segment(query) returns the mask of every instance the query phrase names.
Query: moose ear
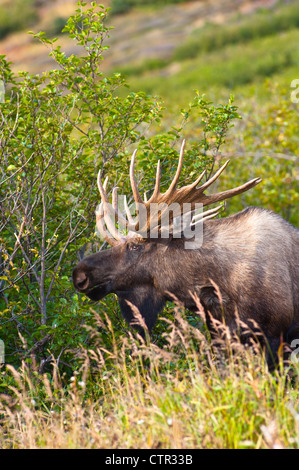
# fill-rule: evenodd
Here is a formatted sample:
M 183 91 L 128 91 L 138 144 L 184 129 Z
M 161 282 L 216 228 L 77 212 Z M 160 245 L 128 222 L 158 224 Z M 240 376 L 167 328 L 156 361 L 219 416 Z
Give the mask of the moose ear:
M 157 317 L 163 308 L 166 302 L 163 296 L 161 296 L 153 286 L 150 285 L 136 286 L 133 290 L 124 292 L 118 294 L 118 299 L 122 314 L 128 322 L 144 336 L 145 330 L 145 326 L 149 333 L 150 333 L 157 320 Z M 141 316 L 138 321 L 139 313 Z M 145 325 L 142 326 L 143 321 Z

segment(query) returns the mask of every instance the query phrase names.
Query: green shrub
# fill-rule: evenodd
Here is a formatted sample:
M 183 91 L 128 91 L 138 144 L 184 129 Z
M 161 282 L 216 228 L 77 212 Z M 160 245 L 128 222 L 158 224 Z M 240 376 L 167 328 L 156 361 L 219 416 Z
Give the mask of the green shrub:
M 62 33 L 63 29 L 65 28 L 67 19 L 59 16 L 54 19 L 51 24 L 46 30 L 46 35 L 50 37 L 55 37 L 65 33 Z
M 119 98 L 115 91 L 125 83 L 118 73 L 104 78 L 100 68 L 104 47 L 102 41 L 110 31 L 104 24 L 107 12 L 101 7 L 94 6 L 87 10 L 80 3 L 78 10 L 68 21 L 65 30 L 85 51 L 85 55 L 73 55 L 69 57 L 42 33 L 35 35 L 43 44 L 52 46 L 51 54 L 58 67 L 41 76 L 33 75 L 23 72 L 14 75 L 4 56 L 0 56 L 0 79 L 6 83 L 7 91 L 5 102 L 0 105 L 1 142 L 5 143 L 0 150 L 1 170 L 0 257 L 0 337 L 5 343 L 5 356 L 8 363 L 19 364 L 22 359 L 31 362 L 34 355 L 41 366 L 41 372 L 53 358 L 63 354 L 68 371 L 72 367 L 68 361 L 69 351 L 89 337 L 83 325 L 91 315 L 88 307 L 81 303 L 70 282 L 72 267 L 77 262 L 79 250 L 88 242 L 98 248 L 99 244 L 94 235 L 94 211 L 97 205 L 96 176 L 99 169 L 104 166 L 106 172 L 114 158 L 118 160 L 117 168 L 122 171 L 127 159 L 123 151 L 124 146 L 136 141 L 140 134 L 138 127 L 143 122 L 149 123 L 159 118 L 160 105 L 143 94 L 128 93 L 125 98 Z M 84 26 L 78 30 L 78 23 Z
M 89 9 L 79 2 L 79 8 L 66 24 L 65 31 L 85 50 L 85 54 L 67 56 L 55 42 L 46 38 L 45 33 L 33 35 L 45 45 L 51 45 L 51 55 L 59 67 L 39 76 L 24 72 L 14 75 L 4 56 L 0 56 L 0 77 L 7 85 L 6 101 L 0 106 L 1 132 L 1 182 L 0 243 L 1 248 L 0 281 L 0 337 L 5 343 L 6 362 L 17 366 L 23 360 L 36 363 L 41 373 L 48 368 L 54 357 L 59 363 L 61 368 L 70 373 L 78 365 L 73 353 L 79 344 L 89 342 L 89 335 L 83 325 L 94 323 L 89 304 L 74 291 L 71 279 L 72 270 L 80 254 L 99 249 L 103 245 L 94 235 L 94 212 L 99 198 L 95 179 L 100 168 L 113 182 L 117 182 L 124 194 L 128 194 L 128 155 L 125 148 L 139 141 L 140 150 L 136 167 L 144 175 L 143 183 L 147 191 L 154 186 L 156 161 L 161 158 L 163 166 L 162 187 L 169 184 L 178 156 L 178 141 L 190 117 L 197 115 L 201 122 L 202 134 L 188 144 L 182 180 L 198 173 L 216 157 L 231 123 L 238 115 L 232 103 L 216 106 L 199 96 L 182 113 L 181 122 L 169 130 L 145 139 L 144 133 L 151 123 L 161 121 L 161 105 L 159 101 L 144 94 L 128 92 L 121 98 L 118 91 L 126 85 L 120 74 L 105 77 L 101 70 L 102 53 L 106 48 L 102 41 L 111 31 L 105 24 L 107 10 L 94 4 Z M 96 309 L 104 308 L 114 316 L 116 309 L 112 298 L 97 305 Z
M 244 119 L 238 122 L 238 128 L 233 142 L 228 150 L 235 157 L 231 160 L 229 172 L 223 176 L 223 182 L 228 186 L 231 174 L 240 184 L 248 173 L 262 178 L 262 182 L 255 191 L 245 194 L 243 200 L 231 199 L 228 204 L 230 212 L 235 212 L 242 209 L 246 205 L 256 205 L 270 209 L 280 214 L 297 227 L 299 223 L 299 212 L 298 199 L 299 189 L 298 166 L 299 160 L 297 151 L 298 141 L 298 115 L 296 107 L 290 101 L 289 90 L 277 86 L 269 81 L 267 85 L 267 90 L 269 94 L 269 99 L 256 113 L 256 103 L 253 99 L 243 106 Z

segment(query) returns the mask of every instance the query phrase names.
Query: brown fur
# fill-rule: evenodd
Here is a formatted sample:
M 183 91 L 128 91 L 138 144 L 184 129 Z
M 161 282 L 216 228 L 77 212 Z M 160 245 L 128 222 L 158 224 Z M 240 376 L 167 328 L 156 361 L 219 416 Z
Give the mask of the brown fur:
M 122 312 L 128 321 L 132 320 L 133 314 L 127 301 L 137 306 L 143 317 L 149 330 L 153 327 L 158 314 L 168 300 L 174 296 L 188 308 L 196 309 L 194 294 L 198 296 L 206 312 L 207 323 L 211 327 L 211 318 L 223 320 L 233 332 L 237 327 L 237 318 L 251 327 L 257 324 L 275 350 L 278 346 L 281 338 L 290 341 L 299 336 L 299 230 L 271 211 L 258 208 L 249 208 L 233 216 L 204 222 L 202 246 L 195 250 L 184 250 L 184 239 L 150 240 L 143 241 L 131 240 L 90 256 L 80 262 L 73 272 L 74 286 L 93 300 L 97 300 L 112 292 L 118 295 Z M 219 289 L 221 296 L 220 300 L 215 285 Z

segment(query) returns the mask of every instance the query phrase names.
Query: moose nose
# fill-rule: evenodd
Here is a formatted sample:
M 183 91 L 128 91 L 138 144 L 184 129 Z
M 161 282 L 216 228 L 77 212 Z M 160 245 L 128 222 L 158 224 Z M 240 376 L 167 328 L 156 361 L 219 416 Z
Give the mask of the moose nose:
M 73 273 L 73 281 L 75 288 L 81 291 L 82 291 L 86 290 L 89 284 L 89 280 L 87 276 L 84 272 L 80 271 L 78 271 L 75 269 Z

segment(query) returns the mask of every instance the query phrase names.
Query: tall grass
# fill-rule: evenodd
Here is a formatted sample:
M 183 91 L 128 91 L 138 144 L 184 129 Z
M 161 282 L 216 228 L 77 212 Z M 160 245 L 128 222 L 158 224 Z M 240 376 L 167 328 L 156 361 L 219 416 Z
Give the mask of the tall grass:
M 271 374 L 266 367 L 262 355 L 235 344 L 234 352 L 228 343 L 220 350 L 214 350 L 206 336 L 197 328 L 191 326 L 180 309 L 176 307 L 173 321 L 164 319 L 168 327 L 164 335 L 164 347 L 133 337 L 130 332 L 121 342 L 114 340 L 112 350 L 106 350 L 97 331 L 92 331 L 94 346 L 90 349 L 81 348 L 82 366 L 67 382 L 59 375 L 57 364 L 53 364 L 53 371 L 40 377 L 31 365 L 24 365 L 17 371 L 8 365 L 6 370 L 7 390 L 1 397 L 0 448 L 166 448 L 297 448 L 299 443 L 298 424 L 299 403 L 296 378 L 293 383 L 287 382 L 287 371 L 279 370 Z M 114 338 L 113 327 L 108 318 L 98 318 L 98 325 Z

